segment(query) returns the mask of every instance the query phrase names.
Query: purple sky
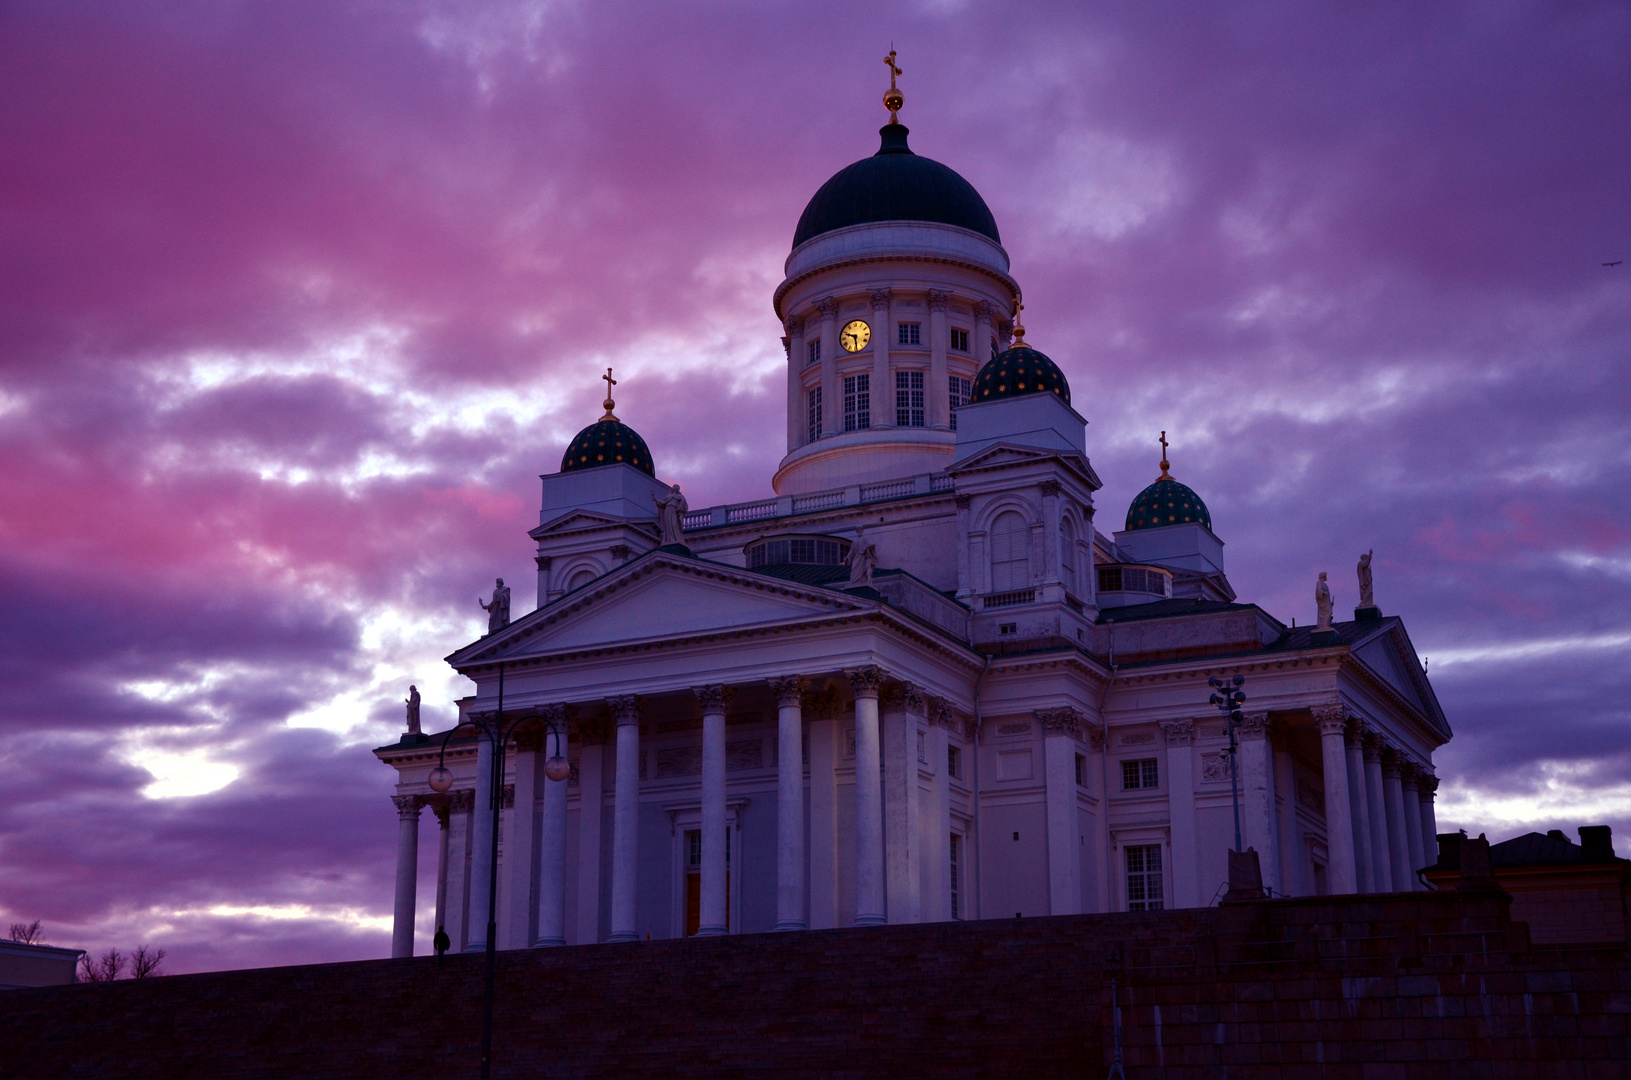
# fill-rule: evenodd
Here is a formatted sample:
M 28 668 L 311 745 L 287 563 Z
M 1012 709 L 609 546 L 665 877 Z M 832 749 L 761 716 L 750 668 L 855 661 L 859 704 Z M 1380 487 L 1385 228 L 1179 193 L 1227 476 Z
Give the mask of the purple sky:
M 598 411 L 605 365 L 617 367 L 619 410 L 696 506 L 761 496 L 783 448 L 783 359 L 770 299 L 802 204 L 833 171 L 875 150 L 890 41 L 899 49 L 913 148 L 960 170 L 987 198 L 1026 295 L 1029 338 L 1064 366 L 1101 476 L 1100 524 L 1113 526 L 1156 471 L 1158 430 L 1170 432 L 1174 473 L 1207 499 L 1238 592 L 1283 619 L 1310 620 L 1315 573 L 1330 570 L 1340 612 L 1353 607 L 1355 556 L 1374 546 L 1378 603 L 1405 618 L 1458 737 L 1440 753 L 1439 823 L 1493 836 L 1604 821 L 1631 847 L 1631 11 L 1623 3 L 1326 5 L 824 4 L 799 11 L 761 5 L 164 3 L 0 6 L 0 836 L 0 923 L 40 918 L 55 945 L 165 945 L 174 971 L 386 955 L 396 826 L 389 771 L 367 752 L 397 734 L 406 682 L 418 681 L 433 728 L 467 687 L 439 659 L 482 629 L 476 594 L 502 573 L 529 609 L 537 480 Z

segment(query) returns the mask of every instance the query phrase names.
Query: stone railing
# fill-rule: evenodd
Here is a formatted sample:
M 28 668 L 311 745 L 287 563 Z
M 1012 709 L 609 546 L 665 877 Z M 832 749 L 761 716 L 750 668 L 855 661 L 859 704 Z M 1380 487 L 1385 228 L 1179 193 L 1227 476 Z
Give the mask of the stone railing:
M 950 475 L 926 473 L 900 479 L 748 502 L 721 505 L 691 511 L 684 515 L 683 526 L 687 532 L 729 526 L 823 511 L 848 506 L 863 505 L 908 498 L 950 493 L 954 488 L 954 480 Z

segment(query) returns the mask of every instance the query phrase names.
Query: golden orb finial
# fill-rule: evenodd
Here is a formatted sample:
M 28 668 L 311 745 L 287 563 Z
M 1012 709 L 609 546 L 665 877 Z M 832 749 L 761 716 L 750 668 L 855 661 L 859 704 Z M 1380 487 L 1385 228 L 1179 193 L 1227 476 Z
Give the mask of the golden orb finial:
M 1021 312 L 1025 309 L 1023 304 L 1017 296 L 1014 316 L 1013 341 L 1012 348 L 1032 348 L 1024 340 L 1026 332 L 1021 320 Z
M 884 96 L 883 101 L 886 108 L 890 110 L 890 124 L 899 124 L 898 111 L 903 107 L 904 101 L 903 95 L 896 86 L 896 78 L 904 73 L 896 64 L 896 51 L 892 48 L 888 55 L 883 60 L 890 69 L 891 77 L 891 86 Z
M 1161 473 L 1157 480 L 1171 480 L 1175 479 L 1169 473 L 1170 464 L 1167 453 L 1168 449 L 1168 443 L 1165 432 L 1163 429 L 1159 441 L 1162 447 L 1162 455 L 1160 463 Z
M 618 381 L 612 378 L 612 369 L 608 367 L 606 374 L 600 378 L 608 383 L 607 396 L 603 404 L 606 413 L 600 418 L 600 422 L 616 422 L 618 418 L 613 414 L 614 402 L 612 395 L 612 388 Z

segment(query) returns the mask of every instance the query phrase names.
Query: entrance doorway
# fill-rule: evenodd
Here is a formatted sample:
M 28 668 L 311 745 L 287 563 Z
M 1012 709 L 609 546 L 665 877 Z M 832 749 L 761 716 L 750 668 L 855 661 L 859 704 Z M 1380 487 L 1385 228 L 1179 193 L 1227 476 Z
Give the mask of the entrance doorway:
M 695 936 L 700 926 L 700 906 L 702 833 L 700 829 L 687 829 L 684 834 L 684 846 L 686 854 L 686 866 L 684 896 L 684 937 Z M 725 829 L 726 865 L 725 891 L 726 903 L 726 925 L 729 932 L 734 932 L 731 898 L 731 828 Z

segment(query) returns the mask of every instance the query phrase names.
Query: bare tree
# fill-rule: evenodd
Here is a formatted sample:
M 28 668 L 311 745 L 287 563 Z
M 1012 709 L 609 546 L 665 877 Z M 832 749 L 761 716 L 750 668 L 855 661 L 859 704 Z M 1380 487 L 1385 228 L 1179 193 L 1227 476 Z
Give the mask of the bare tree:
M 14 942 L 26 944 L 43 944 L 41 930 L 41 921 L 37 919 L 30 923 L 11 923 L 9 933 L 9 939 Z
M 137 947 L 131 955 L 131 979 L 141 979 L 161 975 L 160 967 L 166 955 L 166 950 L 162 948 L 155 948 L 144 944 Z
M 93 959 L 88 953 L 81 957 L 80 973 L 82 981 L 96 983 L 113 981 L 119 978 L 124 969 L 126 962 L 125 956 L 116 948 L 110 948 L 101 957 Z

